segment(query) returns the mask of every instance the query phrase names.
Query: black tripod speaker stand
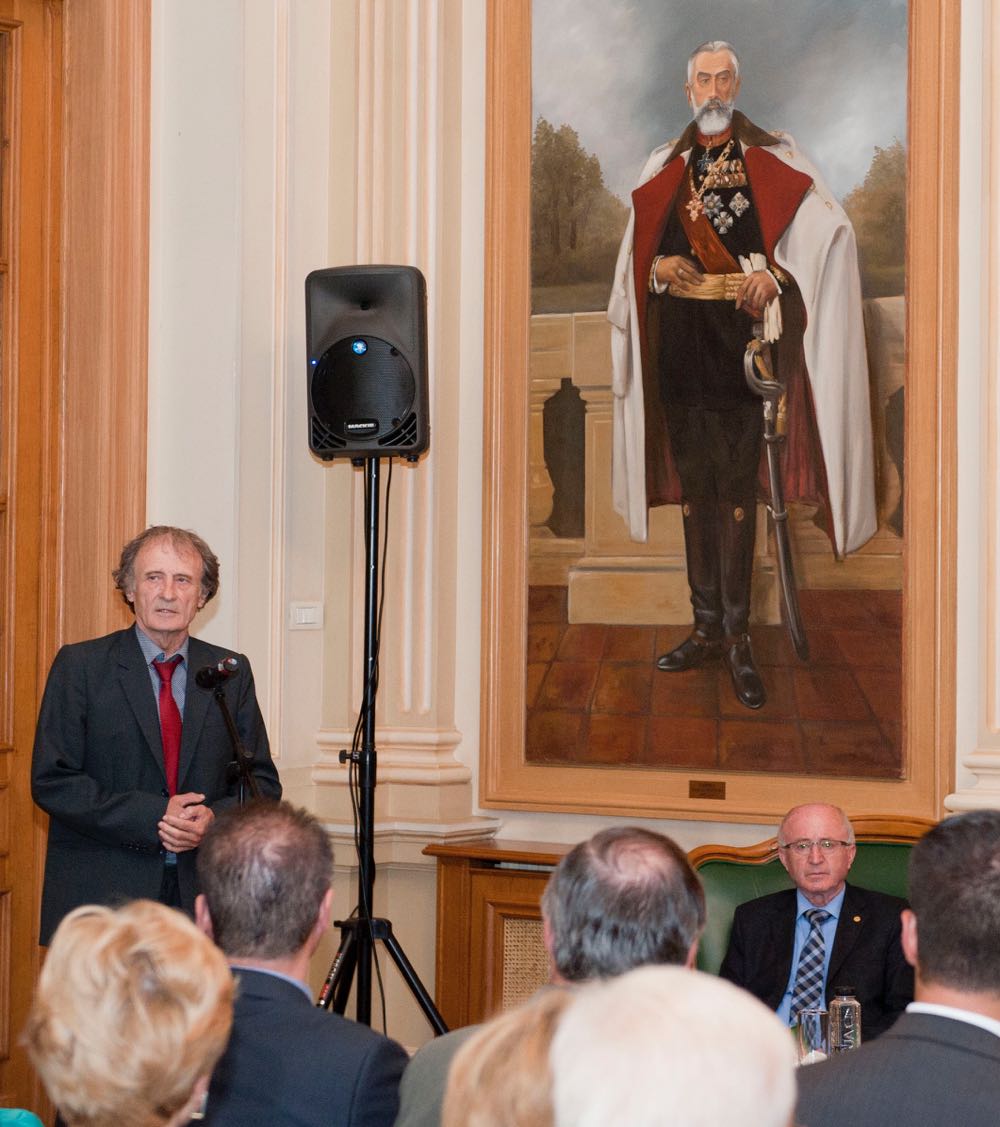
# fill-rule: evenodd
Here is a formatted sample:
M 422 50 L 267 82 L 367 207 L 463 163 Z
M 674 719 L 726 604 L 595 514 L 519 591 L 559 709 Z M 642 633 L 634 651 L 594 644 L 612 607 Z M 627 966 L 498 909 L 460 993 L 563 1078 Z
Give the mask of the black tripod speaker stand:
M 358 803 L 359 901 L 357 914 L 346 920 L 334 921 L 341 932 L 341 942 L 316 1004 L 344 1015 L 355 971 L 357 976 L 356 1015 L 359 1022 L 371 1025 L 371 975 L 375 941 L 382 942 L 429 1022 L 438 1034 L 448 1032 L 446 1025 L 393 932 L 390 920 L 371 916 L 376 870 L 374 856 L 374 797 L 377 769 L 375 738 L 375 710 L 378 675 L 378 547 L 380 458 L 365 457 L 365 629 L 362 719 L 363 723 L 361 749 L 340 751 L 340 762 L 352 762 L 358 773 L 360 799 Z

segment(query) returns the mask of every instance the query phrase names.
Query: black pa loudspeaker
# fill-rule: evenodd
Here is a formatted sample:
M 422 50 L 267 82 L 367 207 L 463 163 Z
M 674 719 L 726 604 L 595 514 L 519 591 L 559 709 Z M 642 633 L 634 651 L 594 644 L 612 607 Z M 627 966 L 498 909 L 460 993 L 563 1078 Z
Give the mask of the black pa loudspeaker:
M 371 265 L 324 269 L 311 272 L 305 282 L 308 377 L 309 441 L 311 451 L 326 461 L 340 456 L 358 460 L 368 457 L 401 456 L 414 461 L 429 445 L 426 303 L 426 283 L 419 269 L 406 266 Z

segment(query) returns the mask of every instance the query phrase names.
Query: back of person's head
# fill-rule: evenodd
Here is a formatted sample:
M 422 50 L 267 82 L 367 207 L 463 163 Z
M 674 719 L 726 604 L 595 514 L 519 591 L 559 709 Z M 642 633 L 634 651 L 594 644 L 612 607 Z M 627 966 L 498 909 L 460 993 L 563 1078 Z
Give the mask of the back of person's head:
M 666 836 L 644 828 L 623 826 L 610 828 L 575 846 L 560 862 L 548 882 L 542 900 L 555 970 L 563 980 L 574 982 L 616 975 L 645 964 L 685 964 L 705 925 L 705 902 L 703 889 L 682 848 Z
M 757 999 L 727 981 L 675 966 L 642 967 L 615 979 L 580 986 L 560 1019 L 551 1050 L 555 1127 L 605 1127 L 613 1123 L 641 1127 L 789 1127 L 796 1097 L 794 1048 L 787 1027 Z
M 1000 993 L 1000 810 L 980 810 L 949 817 L 930 830 L 912 849 L 909 868 L 909 902 L 917 921 L 917 967 L 920 980 L 968 992 Z
M 185 1121 L 226 1045 L 232 1021 L 234 981 L 224 955 L 181 913 L 154 902 L 139 900 L 116 910 L 98 906 L 81 906 L 66 916 L 52 937 L 22 1040 L 48 1092 L 69 1127 L 154 1127 Z
M 328 835 L 314 816 L 286 802 L 261 801 L 228 810 L 212 821 L 199 849 L 197 863 L 198 882 L 210 916 L 214 940 L 230 958 L 276 959 L 293 955 L 305 945 L 315 925 L 323 897 L 331 886 L 333 857 Z
M 456 1054 L 450 1069 L 442 1114 L 442 1127 L 553 1127 L 552 1080 L 549 1053 L 558 1020 L 571 998 L 570 989 L 560 987 L 548 987 L 538 992 L 524 1004 L 489 1021 L 472 1036 Z

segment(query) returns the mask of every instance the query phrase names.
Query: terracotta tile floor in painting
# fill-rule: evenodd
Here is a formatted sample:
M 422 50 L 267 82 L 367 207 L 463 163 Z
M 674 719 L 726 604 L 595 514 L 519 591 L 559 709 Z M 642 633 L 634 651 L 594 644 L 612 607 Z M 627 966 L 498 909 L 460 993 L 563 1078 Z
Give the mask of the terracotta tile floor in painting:
M 620 626 L 567 624 L 565 587 L 534 587 L 529 592 L 527 684 L 527 757 L 530 762 L 788 772 L 846 777 L 892 778 L 901 776 L 901 682 L 900 653 L 901 595 L 884 591 L 801 591 L 799 600 L 812 654 L 808 663 L 798 661 L 783 626 L 753 626 L 751 632 L 753 648 L 768 695 L 766 705 L 754 713 L 735 700 L 727 668 L 721 663 L 684 673 L 666 674 L 655 669 L 655 659 L 687 637 L 690 626 Z

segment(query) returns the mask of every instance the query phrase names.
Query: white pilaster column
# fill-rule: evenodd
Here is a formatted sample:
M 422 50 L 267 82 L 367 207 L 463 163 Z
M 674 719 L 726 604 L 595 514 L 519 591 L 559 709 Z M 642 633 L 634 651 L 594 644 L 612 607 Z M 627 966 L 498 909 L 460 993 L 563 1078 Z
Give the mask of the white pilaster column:
M 962 160 L 959 249 L 963 288 L 959 330 L 959 516 L 956 684 L 956 788 L 943 802 L 948 812 L 1000 807 L 1000 481 L 1000 199 L 1000 86 L 993 75 L 1000 60 L 1000 11 L 995 0 L 990 0 L 981 7 L 963 6 L 962 104 L 974 110 L 962 115 Z M 973 65 L 974 56 L 980 55 L 981 66 Z M 982 106 L 982 118 L 974 111 Z
M 399 264 L 417 266 L 427 279 L 431 450 L 416 465 L 394 462 L 388 499 L 389 463 L 381 462 L 379 581 L 383 604 L 376 717 L 377 781 L 375 796 L 379 831 L 423 826 L 428 836 L 471 836 L 496 832 L 494 819 L 472 819 L 471 771 L 454 754 L 461 741 L 479 737 L 455 729 L 455 635 L 479 625 L 456 621 L 456 578 L 461 555 L 456 514 L 462 326 L 458 317 L 463 274 L 457 217 L 462 206 L 460 107 L 462 3 L 458 0 L 411 0 L 403 5 L 359 0 L 334 5 L 330 73 L 336 74 L 331 112 L 329 265 Z M 312 773 L 320 812 L 337 822 L 350 820 L 346 768 L 338 762 L 339 750 L 350 746 L 363 692 L 365 625 L 364 471 L 341 459 L 325 468 L 325 607 L 323 726 L 317 737 L 318 757 Z

